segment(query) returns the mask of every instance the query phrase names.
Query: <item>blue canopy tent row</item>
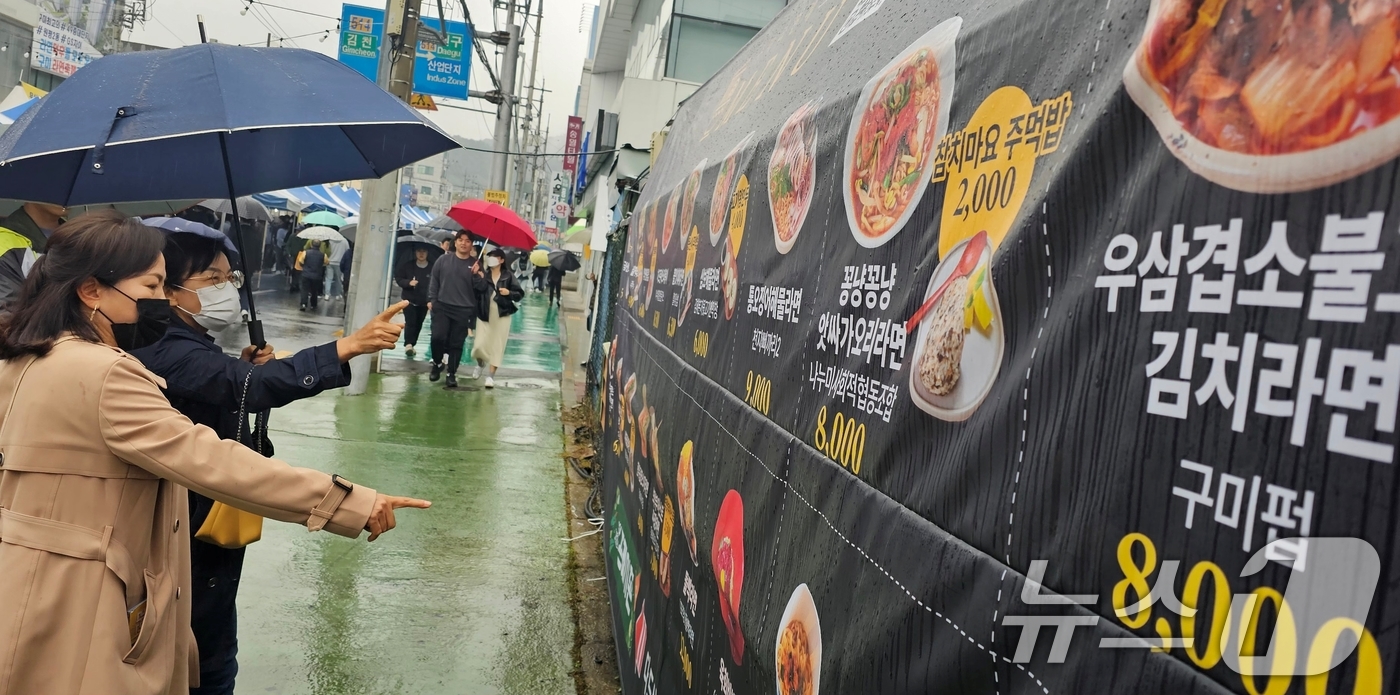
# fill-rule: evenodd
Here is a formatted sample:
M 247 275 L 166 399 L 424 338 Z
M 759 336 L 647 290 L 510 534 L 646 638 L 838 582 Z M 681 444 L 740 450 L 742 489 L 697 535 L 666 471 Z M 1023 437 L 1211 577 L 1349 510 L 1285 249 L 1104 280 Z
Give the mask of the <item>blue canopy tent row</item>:
M 304 212 L 320 210 L 328 210 L 346 217 L 359 215 L 361 202 L 361 192 L 353 188 L 335 185 L 316 185 L 260 193 L 252 196 L 269 207 L 294 212 Z M 423 224 L 432 218 L 426 210 L 410 206 L 403 206 L 400 211 L 400 226 L 410 228 Z

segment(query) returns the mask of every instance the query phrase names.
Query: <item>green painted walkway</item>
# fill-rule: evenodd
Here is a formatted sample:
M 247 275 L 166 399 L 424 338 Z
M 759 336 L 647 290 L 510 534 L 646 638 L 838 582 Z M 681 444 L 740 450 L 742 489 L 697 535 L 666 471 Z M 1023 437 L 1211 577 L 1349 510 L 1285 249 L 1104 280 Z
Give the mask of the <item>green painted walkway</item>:
M 249 547 L 240 596 L 240 695 L 263 693 L 347 694 L 572 693 L 572 625 L 566 579 L 565 509 L 557 379 L 511 378 L 492 391 L 446 391 L 420 373 L 374 377 L 368 394 L 356 398 L 330 393 L 275 411 L 271 425 L 279 459 L 339 474 L 382 491 L 432 499 L 430 511 L 400 510 L 397 529 L 370 545 L 275 522 L 266 523 L 263 540 Z M 531 297 L 516 322 L 509 364 L 525 371 L 559 371 L 557 323 L 542 301 Z
M 556 373 L 561 370 L 560 311 L 559 307 L 550 307 L 545 294 L 531 291 L 521 302 L 521 311 L 511 316 L 511 336 L 501 370 L 543 371 Z M 394 350 L 383 352 L 385 357 L 426 362 L 432 321 L 431 314 L 425 321 L 419 340 L 416 356 L 410 358 L 404 354 L 402 340 Z M 470 365 L 473 340 L 468 338 L 464 348 L 463 365 Z

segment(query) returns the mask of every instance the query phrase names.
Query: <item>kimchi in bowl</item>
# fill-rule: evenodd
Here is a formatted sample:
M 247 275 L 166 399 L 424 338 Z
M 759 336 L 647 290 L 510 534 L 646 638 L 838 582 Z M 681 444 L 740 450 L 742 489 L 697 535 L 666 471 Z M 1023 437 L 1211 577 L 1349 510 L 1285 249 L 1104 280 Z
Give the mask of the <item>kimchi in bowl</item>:
M 1226 188 L 1255 193 L 1279 193 L 1313 189 L 1352 178 L 1400 155 L 1400 7 L 1389 0 L 1353 0 L 1341 4 L 1326 0 L 1153 0 L 1142 42 L 1124 69 L 1124 85 L 1129 95 L 1154 124 L 1168 149 L 1195 173 Z

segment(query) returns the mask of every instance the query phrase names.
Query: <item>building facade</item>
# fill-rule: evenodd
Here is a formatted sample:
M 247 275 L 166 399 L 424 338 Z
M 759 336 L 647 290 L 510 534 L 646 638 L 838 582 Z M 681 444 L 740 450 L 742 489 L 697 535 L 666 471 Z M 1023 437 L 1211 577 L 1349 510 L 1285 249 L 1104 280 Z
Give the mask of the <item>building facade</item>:
M 577 114 L 585 119 L 584 132 L 589 134 L 589 151 L 619 150 L 615 153 L 584 158 L 584 189 L 575 198 L 575 209 L 591 210 L 597 197 L 597 185 L 612 187 L 618 178 L 634 178 L 651 163 L 649 153 L 685 98 L 689 97 L 785 6 L 787 0 L 602 0 L 592 20 L 592 32 L 577 98 Z

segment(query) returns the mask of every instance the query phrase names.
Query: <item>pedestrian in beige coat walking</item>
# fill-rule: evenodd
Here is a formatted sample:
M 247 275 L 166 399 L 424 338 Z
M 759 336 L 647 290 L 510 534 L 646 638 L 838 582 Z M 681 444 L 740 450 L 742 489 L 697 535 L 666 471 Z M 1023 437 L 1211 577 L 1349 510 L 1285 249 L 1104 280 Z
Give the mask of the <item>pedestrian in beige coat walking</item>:
M 426 501 L 387 496 L 329 475 L 263 457 L 188 420 L 171 406 L 160 391 L 162 381 L 124 352 L 158 340 L 170 318 L 163 293 L 162 233 L 112 212 L 83 216 L 56 231 L 18 296 L 17 311 L 0 325 L 0 526 L 0 695 L 173 695 L 186 693 L 197 675 L 197 655 L 190 630 L 187 488 L 262 516 L 354 538 L 367 528 L 371 540 L 395 526 L 394 508 L 430 506 Z

